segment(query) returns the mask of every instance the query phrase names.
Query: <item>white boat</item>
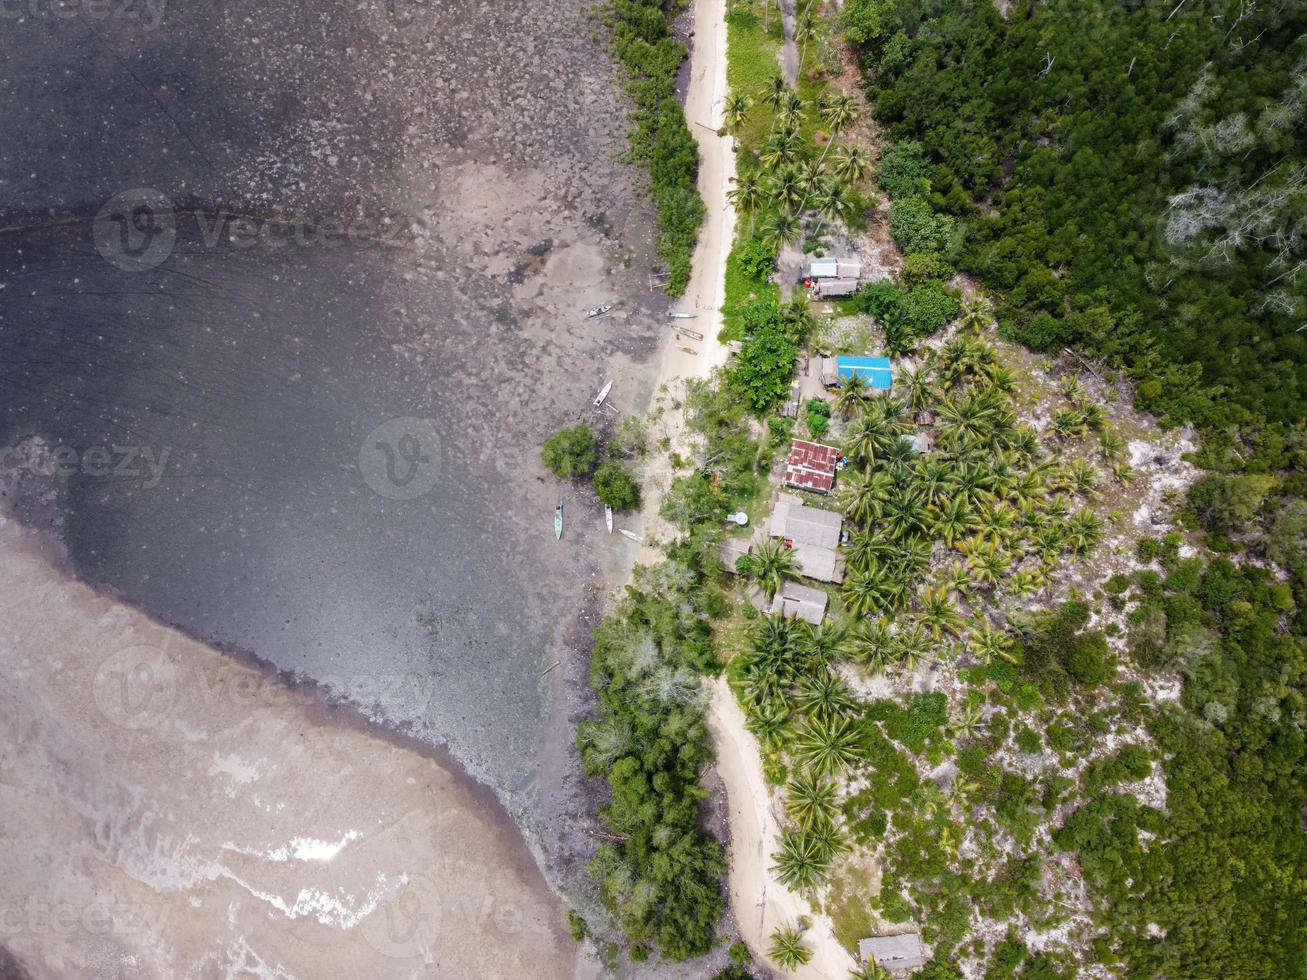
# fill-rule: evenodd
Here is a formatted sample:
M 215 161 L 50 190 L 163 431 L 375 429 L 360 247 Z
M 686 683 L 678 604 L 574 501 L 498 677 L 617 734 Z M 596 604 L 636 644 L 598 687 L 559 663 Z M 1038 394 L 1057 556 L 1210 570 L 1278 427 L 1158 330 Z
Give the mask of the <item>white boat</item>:
M 594 408 L 600 408 L 611 391 L 614 382 L 610 380 L 604 384 L 593 401 Z
M 644 538 L 634 532 L 624 528 L 619 529 L 619 533 L 638 543 L 642 543 Z
M 605 520 L 608 533 L 611 534 L 613 530 L 614 523 L 613 522 L 613 511 L 611 506 L 605 506 Z
M 694 313 L 668 310 L 666 315 L 670 318 L 677 319 L 690 319 L 694 318 L 698 315 Z
M 678 334 L 683 334 L 697 341 L 701 341 L 704 339 L 702 333 L 676 325 L 672 325 L 672 328 L 678 332 Z
M 601 317 L 610 312 L 612 308 L 612 304 L 596 305 L 584 311 L 586 319 L 592 319 Z

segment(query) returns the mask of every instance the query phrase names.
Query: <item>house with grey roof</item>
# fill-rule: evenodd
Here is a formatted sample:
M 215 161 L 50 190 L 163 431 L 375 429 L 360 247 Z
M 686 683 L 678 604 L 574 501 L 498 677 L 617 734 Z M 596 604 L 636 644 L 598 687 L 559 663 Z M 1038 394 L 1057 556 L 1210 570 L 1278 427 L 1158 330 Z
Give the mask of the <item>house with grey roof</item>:
M 768 529 L 771 536 L 783 539 L 794 552 L 802 575 L 820 581 L 836 583 L 842 582 L 844 577 L 844 558 L 837 550 L 840 543 L 843 519 L 839 513 L 806 506 L 797 495 L 781 493 L 771 516 Z
M 859 943 L 859 959 L 865 963 L 874 962 L 891 973 L 897 973 L 915 970 L 923 966 L 926 961 L 926 952 L 919 933 L 914 932 L 894 935 L 879 936 L 861 939 Z
M 820 625 L 824 619 L 828 598 L 824 591 L 787 580 L 775 597 L 769 610 L 771 614 L 780 613 L 787 617 L 797 617 L 815 625 Z

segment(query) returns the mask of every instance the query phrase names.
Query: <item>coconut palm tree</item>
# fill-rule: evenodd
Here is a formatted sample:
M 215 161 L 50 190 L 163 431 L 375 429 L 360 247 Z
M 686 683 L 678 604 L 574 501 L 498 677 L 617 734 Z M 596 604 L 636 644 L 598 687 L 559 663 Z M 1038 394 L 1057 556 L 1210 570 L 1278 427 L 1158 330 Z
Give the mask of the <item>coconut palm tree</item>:
M 920 622 L 936 640 L 945 634 L 956 636 L 961 633 L 963 622 L 952 601 L 947 590 L 940 588 L 929 588 L 922 591 Z
M 798 560 L 791 549 L 787 548 L 782 540 L 777 538 L 770 538 L 757 546 L 755 550 L 741 559 L 746 574 L 756 580 L 770 602 L 781 588 L 785 580 L 797 577 L 799 570 Z
M 808 42 L 816 36 L 817 22 L 810 5 L 796 18 L 794 29 L 794 40 L 801 45 L 799 64 L 801 70 L 806 60 L 806 49 Z
M 855 628 L 851 640 L 851 654 L 854 660 L 874 674 L 883 672 L 899 661 L 899 650 L 897 640 L 884 621 L 872 621 L 863 619 Z
M 879 517 L 886 489 L 887 474 L 850 471 L 842 477 L 838 498 L 843 511 L 854 523 L 864 527 Z M 846 550 L 851 554 L 855 549 L 855 543 L 851 534 L 850 544 Z M 863 533 L 861 537 L 869 543 L 874 543 L 875 539 Z
M 845 834 L 835 826 L 834 821 L 827 821 L 815 825 L 810 832 L 813 837 L 819 853 L 830 859 L 848 851 L 849 847 Z
M 876 564 L 865 568 L 855 568 L 846 576 L 841 593 L 846 607 L 851 616 L 859 618 L 889 607 L 890 603 L 888 595 L 888 576 L 883 568 Z
M 978 332 L 988 326 L 992 321 L 992 305 L 986 297 L 977 293 L 973 295 L 963 302 L 962 312 L 959 323 L 960 328 L 972 332 Z
M 853 96 L 842 93 L 823 101 L 819 109 L 821 119 L 830 129 L 833 137 L 843 131 L 857 119 L 857 101 Z M 826 150 L 832 145 L 828 142 Z
M 745 120 L 748 112 L 752 105 L 752 101 L 747 94 L 731 92 L 724 101 L 723 117 L 726 130 L 733 135 L 737 133 Z
M 923 365 L 912 369 L 902 369 L 899 373 L 897 389 L 906 393 L 907 406 L 914 412 L 922 411 L 935 402 L 938 396 L 933 384 L 933 372 Z
M 801 229 L 798 220 L 790 214 L 777 214 L 770 217 L 764 224 L 762 230 L 762 240 L 767 246 L 775 251 L 779 251 L 797 241 L 801 233 Z
M 794 753 L 797 760 L 811 768 L 817 776 L 830 776 L 838 770 L 851 765 L 857 758 L 858 728 L 849 718 L 834 717 L 824 718 L 818 717 L 808 719 L 803 729 L 796 735 Z
M 792 167 L 783 167 L 774 176 L 767 186 L 771 198 L 779 208 L 785 211 L 794 211 L 803 198 L 803 178 L 800 171 Z
M 759 96 L 761 100 L 771 106 L 773 112 L 779 112 L 787 100 L 791 90 L 782 77 L 778 74 L 772 77 Z
M 774 172 L 784 166 L 792 165 L 797 158 L 801 140 L 796 130 L 790 126 L 783 126 L 770 133 L 759 154 L 759 161 L 768 172 Z
M 924 531 L 928 524 L 928 516 L 925 503 L 915 490 L 900 489 L 885 502 L 883 519 L 888 530 L 895 538 L 904 538 Z
M 751 704 L 746 725 L 747 729 L 757 737 L 764 748 L 770 750 L 777 750 L 783 745 L 789 733 L 789 713 L 781 705 L 772 703 Z
M 838 388 L 834 401 L 834 408 L 844 419 L 848 419 L 861 412 L 874 394 L 869 383 L 864 375 L 856 373 L 838 378 Z
M 835 783 L 830 779 L 819 777 L 807 770 L 802 770 L 788 783 L 785 807 L 787 814 L 798 823 L 801 829 L 810 829 L 819 824 L 832 822 L 838 807 L 838 791 Z
M 808 199 L 818 192 L 824 182 L 826 174 L 825 169 L 819 161 L 807 160 L 800 165 L 798 169 L 800 186 L 803 192 L 798 209 L 801 213 L 805 209 Z
M 834 156 L 833 172 L 842 180 L 855 186 L 861 184 L 869 175 L 871 171 L 871 164 L 870 159 L 865 150 L 856 145 L 851 147 L 842 148 Z
M 1015 665 L 1018 661 L 1011 652 L 1012 641 L 1010 636 L 1004 632 L 995 629 L 987 623 L 980 628 L 970 633 L 967 640 L 972 652 L 987 664 L 991 664 L 996 659 L 1002 659 Z
M 782 969 L 792 970 L 809 962 L 813 951 L 801 943 L 802 934 L 797 929 L 778 929 L 772 935 L 768 954 Z
M 825 851 L 821 842 L 812 831 L 800 828 L 788 828 L 782 829 L 781 850 L 773 855 L 773 868 L 781 882 L 796 890 L 807 890 L 819 883 L 830 873 L 831 857 Z
M 946 545 L 951 548 L 960 539 L 973 532 L 979 525 L 979 520 L 966 497 L 959 495 L 943 499 L 943 503 L 933 509 L 933 521 L 934 533 L 943 539 Z
M 837 181 L 827 181 L 819 190 L 814 202 L 819 220 L 816 234 L 820 235 L 823 227 L 828 222 L 832 223 L 845 220 L 850 210 L 851 202 L 845 185 Z
M 800 708 L 809 714 L 818 717 L 829 718 L 846 714 L 855 703 L 852 693 L 844 682 L 836 675 L 827 670 L 813 676 L 807 677 L 800 683 L 797 702 Z
M 757 213 L 764 207 L 767 199 L 766 189 L 758 174 L 751 171 L 732 179 L 736 186 L 727 194 L 738 212 L 748 215 L 750 219 L 750 236 L 754 233 Z
M 848 630 L 844 625 L 830 621 L 825 621 L 808 633 L 804 644 L 810 663 L 817 665 L 825 665 L 839 658 L 844 654 L 848 640 Z
M 981 706 L 967 703 L 963 706 L 951 723 L 950 732 L 953 738 L 960 741 L 965 741 L 975 737 L 983 726 L 983 714 Z

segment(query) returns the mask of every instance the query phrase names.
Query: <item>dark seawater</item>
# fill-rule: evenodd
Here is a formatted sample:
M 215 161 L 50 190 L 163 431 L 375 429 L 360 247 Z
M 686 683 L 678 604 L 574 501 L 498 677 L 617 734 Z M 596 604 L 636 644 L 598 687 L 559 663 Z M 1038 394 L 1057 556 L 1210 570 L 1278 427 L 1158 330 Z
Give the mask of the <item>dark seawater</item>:
M 555 871 L 576 867 L 589 848 L 574 823 L 585 810 L 569 738 L 584 705 L 586 614 L 599 573 L 617 574 L 633 555 L 629 542 L 603 534 L 601 510 L 586 495 L 543 474 L 537 449 L 545 434 L 583 414 L 602 381 L 617 377 L 614 403 L 632 407 L 660 330 L 648 290 L 650 217 L 631 189 L 638 176 L 618 161 L 626 121 L 615 107 L 613 70 L 581 7 L 561 0 L 403 7 L 329 2 L 173 3 L 134 16 L 76 6 L 68 19 L 29 15 L 0 21 L 0 434 L 8 447 L 35 435 L 57 453 L 58 474 L 11 504 L 17 514 L 61 538 L 77 576 L 198 637 L 329 684 L 383 723 L 444 745 L 534 830 Z M 582 306 L 621 297 L 625 305 L 608 321 L 583 322 Z M 565 497 L 569 527 L 562 543 L 553 541 L 553 506 Z

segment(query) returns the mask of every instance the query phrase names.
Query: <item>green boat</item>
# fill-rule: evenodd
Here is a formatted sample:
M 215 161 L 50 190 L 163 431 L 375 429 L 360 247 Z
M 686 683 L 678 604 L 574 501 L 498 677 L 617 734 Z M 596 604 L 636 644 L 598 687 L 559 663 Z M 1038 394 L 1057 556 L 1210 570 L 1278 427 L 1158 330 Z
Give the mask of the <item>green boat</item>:
M 554 527 L 556 540 L 560 539 L 563 531 L 563 525 L 564 521 L 563 514 L 564 503 L 561 499 L 556 508 L 554 522 Z

